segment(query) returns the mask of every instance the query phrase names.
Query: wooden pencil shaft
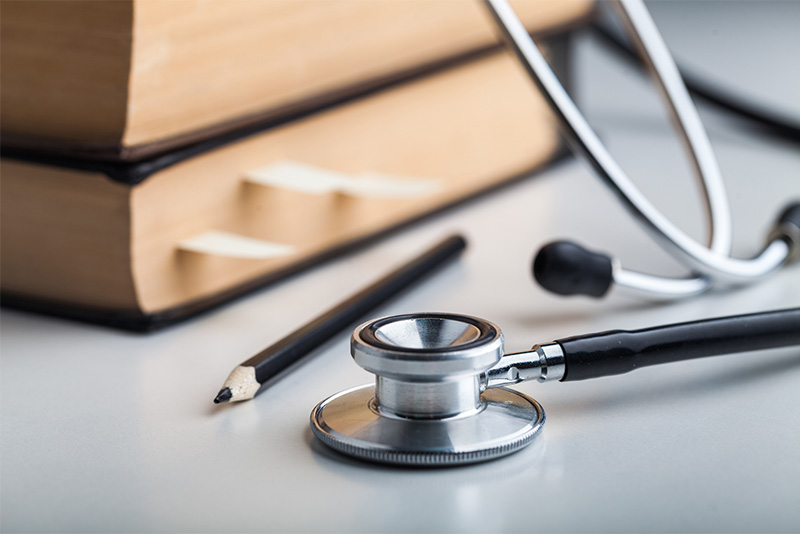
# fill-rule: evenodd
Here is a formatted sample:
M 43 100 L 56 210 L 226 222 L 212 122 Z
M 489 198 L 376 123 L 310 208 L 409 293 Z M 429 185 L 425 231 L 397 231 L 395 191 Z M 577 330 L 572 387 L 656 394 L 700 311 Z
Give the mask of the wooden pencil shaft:
M 363 316 L 433 270 L 458 254 L 465 248 L 466 243 L 462 236 L 455 235 L 449 237 L 417 257 L 322 314 L 241 364 L 254 367 L 257 381 L 262 384 L 279 374 Z

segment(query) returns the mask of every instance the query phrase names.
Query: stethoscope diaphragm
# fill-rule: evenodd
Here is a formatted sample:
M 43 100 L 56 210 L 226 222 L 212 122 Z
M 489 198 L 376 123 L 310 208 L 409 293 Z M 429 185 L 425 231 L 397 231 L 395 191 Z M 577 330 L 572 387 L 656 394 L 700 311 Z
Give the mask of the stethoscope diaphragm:
M 380 413 L 375 401 L 375 387 L 371 383 L 338 393 L 319 403 L 310 416 L 313 434 L 326 445 L 338 452 L 364 460 L 390 464 L 429 466 L 459 465 L 490 460 L 516 452 L 532 442 L 540 433 L 545 422 L 545 412 L 537 401 L 521 393 L 505 388 L 495 388 L 485 391 L 481 396 L 482 407 L 475 413 L 441 419 L 429 419 L 394 417 Z

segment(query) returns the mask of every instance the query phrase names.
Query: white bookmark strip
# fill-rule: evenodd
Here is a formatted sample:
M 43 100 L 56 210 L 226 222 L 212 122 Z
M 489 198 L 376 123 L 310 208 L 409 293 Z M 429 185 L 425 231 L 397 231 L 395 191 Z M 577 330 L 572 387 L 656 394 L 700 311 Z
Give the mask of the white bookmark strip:
M 398 198 L 423 196 L 432 193 L 441 188 L 441 184 L 434 180 L 413 180 L 394 177 L 373 173 L 362 173 L 356 178 L 351 179 L 339 190 L 345 194 L 361 197 L 377 197 Z
M 181 250 L 204 254 L 245 259 L 267 259 L 289 255 L 295 253 L 295 248 L 289 245 L 279 244 L 226 232 L 213 230 L 194 236 L 180 242 L 177 247 Z
M 244 175 L 247 181 L 254 184 L 291 190 L 309 194 L 326 194 L 337 192 L 347 195 L 361 197 L 405 198 L 427 195 L 441 188 L 439 181 L 401 178 L 370 172 L 362 173 L 356 177 L 292 161 L 279 161 L 269 166 L 249 171 Z
M 350 178 L 346 175 L 309 165 L 291 161 L 279 161 L 269 166 L 249 171 L 245 175 L 247 181 L 260 185 L 285 189 L 311 194 L 326 194 L 339 190 Z

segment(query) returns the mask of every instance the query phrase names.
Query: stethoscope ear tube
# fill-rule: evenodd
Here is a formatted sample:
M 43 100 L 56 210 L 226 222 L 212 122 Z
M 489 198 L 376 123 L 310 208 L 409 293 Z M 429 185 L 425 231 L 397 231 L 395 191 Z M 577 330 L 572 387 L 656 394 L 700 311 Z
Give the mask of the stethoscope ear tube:
M 575 381 L 626 373 L 641 367 L 711 356 L 796 345 L 800 345 L 800 308 L 796 308 L 668 325 L 632 331 L 616 330 L 556 340 L 563 352 L 565 371 L 561 381 Z
M 621 0 L 617 3 L 623 23 L 628 27 L 630 36 L 659 87 L 686 143 L 698 173 L 710 224 L 708 245 L 699 243 L 677 226 L 656 208 L 635 185 L 598 137 L 562 85 L 506 0 L 483 0 L 504 39 L 551 107 L 573 149 L 584 156 L 633 216 L 639 220 L 663 248 L 688 267 L 690 276 L 684 278 L 670 278 L 621 269 L 618 261 L 607 257 L 599 259 L 578 248 L 568 253 L 558 249 L 552 264 L 567 264 L 563 273 L 553 269 L 538 269 L 537 278 L 544 287 L 560 294 L 586 294 L 600 297 L 609 286 L 608 272 L 610 264 L 615 284 L 659 298 L 681 298 L 702 293 L 717 283 L 736 285 L 753 282 L 772 273 L 787 263 L 798 247 L 797 240 L 785 238 L 786 232 L 778 233 L 754 258 L 740 259 L 731 257 L 732 229 L 725 187 L 706 132 L 672 58 L 642 0 Z M 560 261 L 576 254 L 586 256 L 587 267 L 580 261 Z M 797 228 L 798 220 L 792 219 L 787 229 Z

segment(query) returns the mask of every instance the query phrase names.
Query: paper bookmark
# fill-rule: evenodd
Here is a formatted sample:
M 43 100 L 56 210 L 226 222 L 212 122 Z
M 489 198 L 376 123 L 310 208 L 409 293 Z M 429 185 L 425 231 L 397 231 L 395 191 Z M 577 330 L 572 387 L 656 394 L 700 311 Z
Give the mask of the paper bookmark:
M 350 196 L 396 198 L 415 197 L 430 194 L 441 187 L 438 181 L 402 178 L 385 175 L 373 172 L 367 172 L 353 176 L 293 161 L 279 161 L 269 166 L 249 171 L 244 175 L 248 182 L 264 186 L 292 190 L 309 194 L 325 194 L 337 192 Z
M 268 259 L 292 254 L 296 251 L 293 246 L 265 241 L 232 233 L 213 230 L 182 240 L 178 245 L 179 250 L 226 257 L 248 259 Z

